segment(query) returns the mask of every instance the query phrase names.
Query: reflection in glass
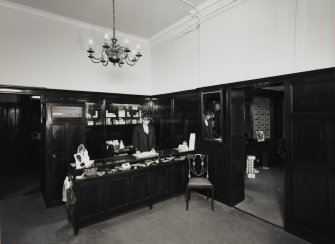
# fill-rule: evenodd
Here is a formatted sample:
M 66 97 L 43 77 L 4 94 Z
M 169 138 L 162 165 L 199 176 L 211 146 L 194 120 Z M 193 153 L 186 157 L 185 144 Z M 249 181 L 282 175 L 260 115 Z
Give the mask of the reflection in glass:
M 202 120 L 203 138 L 207 140 L 211 140 L 222 141 L 221 118 L 221 91 L 216 91 L 218 92 L 214 92 L 202 93 Z

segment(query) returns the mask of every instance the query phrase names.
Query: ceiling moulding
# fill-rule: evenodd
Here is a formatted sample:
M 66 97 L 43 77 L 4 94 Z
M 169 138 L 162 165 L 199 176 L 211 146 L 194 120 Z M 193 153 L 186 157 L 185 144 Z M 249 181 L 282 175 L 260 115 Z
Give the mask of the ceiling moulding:
M 208 0 L 196 8 L 197 10 L 192 9 L 189 13 L 189 15 L 180 20 L 149 38 L 149 43 L 152 49 L 155 49 L 163 46 L 173 41 L 182 37 L 190 32 L 196 30 L 199 23 L 201 24 L 209 20 L 217 15 L 236 7 L 248 1 L 249 0 Z
M 69 24 L 77 26 L 88 29 L 91 29 L 105 33 L 106 32 L 112 33 L 113 30 L 109 28 L 96 25 L 82 21 L 55 14 L 53 13 L 38 9 L 34 8 L 24 5 L 12 2 L 5 0 L 0 0 L 0 6 L 1 6 L 19 11 L 42 17 Z M 116 35 L 126 37 L 129 39 L 134 39 L 143 43 L 148 44 L 148 39 L 143 38 L 138 36 L 127 33 L 116 31 Z

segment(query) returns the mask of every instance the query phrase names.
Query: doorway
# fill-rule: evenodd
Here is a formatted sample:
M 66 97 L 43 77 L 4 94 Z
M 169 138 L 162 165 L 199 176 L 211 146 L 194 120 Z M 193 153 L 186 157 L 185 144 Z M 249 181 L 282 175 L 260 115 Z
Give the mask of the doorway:
M 284 141 L 284 84 L 266 85 L 261 85 L 244 89 L 245 99 L 245 144 L 246 158 L 245 173 L 244 183 L 245 193 L 245 200 L 234 206 L 242 211 L 280 227 L 284 227 Z
M 41 164 L 41 107 L 40 96 L 9 94 L 0 94 L 0 151 L 1 156 L 0 167 L 0 175 L 1 179 L 0 186 L 0 199 L 6 199 L 40 192 Z

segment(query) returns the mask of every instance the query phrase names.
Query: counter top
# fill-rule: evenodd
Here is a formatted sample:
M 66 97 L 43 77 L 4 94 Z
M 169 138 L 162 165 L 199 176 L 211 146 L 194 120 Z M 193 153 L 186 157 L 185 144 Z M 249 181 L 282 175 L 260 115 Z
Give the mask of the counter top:
M 84 180 L 94 178 L 126 172 L 143 169 L 143 168 L 174 162 L 181 161 L 185 159 L 185 155 L 194 153 L 196 151 L 185 151 L 181 152 L 176 149 L 165 149 L 156 151 L 157 155 L 146 157 L 137 157 L 133 155 L 125 155 L 115 156 L 107 158 L 97 159 L 94 160 L 94 166 L 88 168 L 76 170 L 75 167 L 75 163 L 71 163 L 70 166 L 71 174 L 73 175 L 75 180 Z

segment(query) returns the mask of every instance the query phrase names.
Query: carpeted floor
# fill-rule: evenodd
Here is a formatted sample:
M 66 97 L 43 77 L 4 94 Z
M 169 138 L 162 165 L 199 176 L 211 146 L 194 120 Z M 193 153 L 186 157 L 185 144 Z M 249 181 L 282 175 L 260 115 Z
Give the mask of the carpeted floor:
M 144 208 L 80 229 L 77 236 L 73 236 L 73 231 L 67 220 L 65 207 L 61 206 L 45 210 L 41 194 L 35 194 L 1 201 L 1 229 L 2 244 L 24 244 L 37 243 L 41 244 L 56 243 L 89 243 L 100 244 L 111 243 L 115 244 L 144 243 L 148 244 L 169 243 L 173 244 L 184 243 L 210 243 L 231 244 L 245 243 L 252 244 L 273 243 L 298 244 L 309 243 L 286 232 L 282 229 L 267 223 L 228 206 L 215 202 L 215 211 L 211 211 L 210 204 L 203 196 L 194 193 L 190 202 L 190 209 L 186 212 L 184 197 L 180 196 L 155 204 L 152 210 Z
M 235 206 L 235 207 L 269 222 L 282 227 L 284 226 L 283 217 L 284 219 L 284 172 L 280 170 L 280 167 L 272 167 L 269 169 L 263 169 L 262 167 L 258 167 L 259 173 L 257 174 L 255 179 L 245 177 L 245 200 Z
M 0 180 L 0 200 L 27 195 L 29 195 L 40 192 L 40 185 L 39 180 L 35 172 L 27 172 L 26 173 L 19 175 L 1 175 Z

